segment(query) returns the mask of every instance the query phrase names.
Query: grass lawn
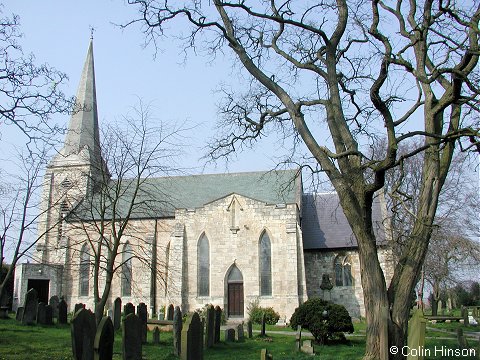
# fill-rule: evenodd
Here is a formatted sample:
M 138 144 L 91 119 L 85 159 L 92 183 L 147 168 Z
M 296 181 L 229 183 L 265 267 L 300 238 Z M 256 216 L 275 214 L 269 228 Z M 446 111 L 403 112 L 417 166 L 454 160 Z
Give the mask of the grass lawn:
M 72 359 L 70 331 L 70 327 L 56 325 L 52 327 L 36 326 L 24 326 L 19 324 L 14 319 L 0 320 L 0 360 L 22 360 L 26 359 L 43 360 Z M 247 339 L 242 343 L 220 343 L 213 348 L 205 351 L 204 358 L 208 360 L 240 360 L 259 359 L 261 348 L 267 348 L 273 355 L 275 360 L 283 360 L 312 359 L 308 355 L 294 352 L 295 337 L 284 334 L 271 334 L 266 338 L 260 338 L 254 334 L 254 339 Z M 317 354 L 316 358 L 323 360 L 344 359 L 352 360 L 361 359 L 365 350 L 365 340 L 363 336 L 349 338 L 348 344 L 338 344 L 321 347 L 316 346 Z M 144 359 L 177 359 L 173 354 L 172 333 L 161 333 L 161 345 L 151 345 L 151 333 L 149 333 L 149 344 L 143 346 Z M 442 357 L 440 353 L 434 354 L 435 348 L 457 348 L 456 340 L 452 334 L 452 339 L 427 339 L 427 349 L 430 349 L 432 356 L 426 356 L 425 359 L 440 360 L 453 358 L 450 356 Z M 114 359 L 121 359 L 121 333 L 116 333 L 114 349 Z M 290 327 L 282 328 L 269 326 L 266 331 L 290 331 Z M 427 332 L 427 337 L 432 335 L 440 337 L 448 337 L 448 334 L 433 332 Z M 364 334 L 364 324 L 360 323 L 354 327 Z M 476 359 L 473 357 L 462 357 L 462 359 Z M 428 324 L 433 327 L 438 324 Z

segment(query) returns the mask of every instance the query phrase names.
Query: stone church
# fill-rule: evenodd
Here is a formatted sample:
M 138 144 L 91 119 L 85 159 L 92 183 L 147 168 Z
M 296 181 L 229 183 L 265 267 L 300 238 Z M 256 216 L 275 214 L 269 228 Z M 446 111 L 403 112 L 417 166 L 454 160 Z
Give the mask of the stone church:
M 154 313 L 169 304 L 180 305 L 184 311 L 192 311 L 210 303 L 224 308 L 229 318 L 245 318 L 250 303 L 257 301 L 262 307 L 273 307 L 287 322 L 296 308 L 309 297 L 317 296 L 345 305 L 353 317 L 364 316 L 363 293 L 361 285 L 357 244 L 339 204 L 336 194 L 304 193 L 300 172 L 295 170 L 217 174 L 151 178 L 142 185 L 154 189 L 147 194 L 151 202 L 164 204 L 133 213 L 129 223 L 130 232 L 123 236 L 116 262 L 116 270 L 107 307 L 111 309 L 115 297 L 121 297 L 123 302 L 146 303 Z M 26 290 L 36 288 L 41 302 L 54 295 L 63 296 L 71 310 L 79 301 L 93 309 L 93 294 L 91 230 L 79 231 L 95 223 L 95 216 L 78 205 L 89 195 L 97 191 L 93 184 L 107 169 L 101 155 L 96 97 L 93 47 L 90 43 L 77 94 L 78 110 L 72 114 L 63 148 L 50 162 L 45 174 L 41 213 L 38 229 L 41 239 L 36 248 L 36 262 L 18 265 L 15 275 L 14 308 L 22 306 Z M 393 272 L 392 252 L 387 245 L 387 214 L 383 201 L 375 202 L 374 217 L 378 240 L 379 254 L 386 279 L 390 279 Z M 332 290 L 322 290 L 320 286 L 325 274 L 333 285 Z

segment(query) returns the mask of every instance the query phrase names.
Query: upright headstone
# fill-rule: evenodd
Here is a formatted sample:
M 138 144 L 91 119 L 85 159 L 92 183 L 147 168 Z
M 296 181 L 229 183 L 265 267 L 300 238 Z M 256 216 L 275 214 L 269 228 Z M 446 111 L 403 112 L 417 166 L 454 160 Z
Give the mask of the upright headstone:
M 206 329 L 205 344 L 208 349 L 214 345 L 215 333 L 215 310 L 213 306 L 214 305 L 208 305 L 206 311 Z
M 53 309 L 51 305 L 46 305 L 45 308 L 45 325 L 53 325 L 53 313 L 54 313 Z
M 125 317 L 130 314 L 135 314 L 135 308 L 133 304 L 129 302 L 130 303 L 125 304 L 124 309 L 124 317 Z
M 67 305 L 66 301 L 62 298 L 59 303 L 58 306 L 58 323 L 61 324 L 67 324 Z
M 467 342 L 465 337 L 464 335 L 463 328 L 459 327 L 457 329 L 457 337 L 458 345 L 460 349 L 464 349 L 468 348 Z
M 18 307 L 17 309 L 16 316 L 16 320 L 18 321 L 22 321 L 24 309 L 24 307 Z
M 37 324 L 42 325 L 46 325 L 46 312 L 45 307 L 46 309 L 46 304 L 43 302 L 39 302 L 37 306 L 37 311 L 36 320 Z
M 114 329 L 116 330 L 120 329 L 121 323 L 121 313 L 122 307 L 121 309 L 122 303 L 121 298 L 117 297 L 114 302 L 113 317 L 113 321 Z
M 247 323 L 247 330 L 248 338 L 252 338 L 253 336 L 253 325 L 251 320 L 250 319 Z
M 141 325 L 141 321 L 138 316 L 133 313 L 129 313 L 125 318 L 122 324 L 122 340 L 123 360 L 142 360 L 142 346 Z
M 173 339 L 174 355 L 179 356 L 181 352 L 181 344 L 182 328 L 183 324 L 182 319 L 182 312 L 179 306 L 176 306 L 174 310 L 173 323 Z
M 73 356 L 75 360 L 94 360 L 94 344 L 96 329 L 95 315 L 89 310 L 82 308 L 80 308 L 74 315 L 71 321 L 71 326 L 72 346 Z
M 225 330 L 224 334 L 225 342 L 234 342 L 235 340 L 235 329 L 231 328 L 229 328 Z
M 203 331 L 199 315 L 195 312 L 193 315 L 188 318 L 182 330 L 181 343 L 181 360 L 203 360 Z
M 173 304 L 170 304 L 167 309 L 167 320 L 172 321 L 173 321 L 174 309 L 174 308 Z
M 26 294 L 25 298 L 23 315 L 22 318 L 22 323 L 25 324 L 35 324 L 36 320 L 38 301 L 37 291 L 34 289 L 30 289 Z
M 74 314 L 75 314 L 81 309 L 85 309 L 85 304 L 81 303 L 77 303 L 76 305 L 75 303 L 74 310 Z
M 242 321 L 242 323 L 237 325 L 235 334 L 236 340 L 236 341 L 241 342 L 245 341 L 244 340 L 244 324 Z
M 147 327 L 148 315 L 147 308 L 146 304 L 142 302 L 137 307 L 137 314 L 139 318 L 141 321 L 141 329 L 142 343 L 145 344 L 147 343 Z
M 303 344 L 300 349 L 302 352 L 310 355 L 314 355 L 315 353 L 314 347 L 312 343 L 312 340 L 305 340 L 304 339 Z
M 59 299 L 57 295 L 55 295 L 49 298 L 49 304 L 52 308 L 53 313 L 52 314 L 53 318 L 59 319 L 58 318 L 59 314 L 58 307 L 59 303 Z
M 214 336 L 214 343 L 219 343 L 220 341 L 220 331 L 221 325 L 222 311 L 220 307 L 216 305 L 215 310 L 215 317 Z
M 153 332 L 153 343 L 157 345 L 160 344 L 160 331 L 158 327 L 155 327 L 154 331 Z
M 266 335 L 266 329 L 265 331 L 266 325 L 266 316 L 264 312 L 262 316 L 261 327 L 261 331 L 260 336 L 265 337 Z
M 301 346 L 301 332 L 302 328 L 301 325 L 298 325 L 297 328 L 296 337 L 295 350 L 298 351 L 300 350 Z
M 272 354 L 269 354 L 267 349 L 263 349 L 262 348 L 261 353 L 260 359 L 263 360 L 273 360 L 273 358 Z
M 408 349 L 424 349 L 425 345 L 425 340 L 426 320 L 423 315 L 423 313 L 420 309 L 416 309 L 412 317 L 409 322 L 408 327 Z M 420 360 L 424 358 L 424 352 L 418 351 L 419 352 L 409 351 L 407 358 L 409 360 Z
M 467 308 L 463 306 L 462 307 L 462 313 L 461 313 L 464 320 L 464 326 L 468 326 L 469 324 L 468 308 Z
M 108 317 L 103 317 L 99 324 L 98 328 L 95 335 L 94 342 L 94 360 L 112 360 L 113 355 L 114 333 L 114 329 L 113 324 L 111 318 L 107 316 Z

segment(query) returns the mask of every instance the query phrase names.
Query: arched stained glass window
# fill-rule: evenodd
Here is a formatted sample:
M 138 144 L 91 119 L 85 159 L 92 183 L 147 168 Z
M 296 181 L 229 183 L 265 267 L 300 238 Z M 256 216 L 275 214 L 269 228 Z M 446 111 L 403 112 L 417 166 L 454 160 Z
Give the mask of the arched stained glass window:
M 79 277 L 79 296 L 89 296 L 89 288 L 90 266 L 90 257 L 88 249 L 88 244 L 84 244 L 81 249 L 80 254 Z
M 349 256 L 337 256 L 335 260 L 334 266 L 335 274 L 335 286 L 353 286 L 353 278 L 351 268 L 351 260 Z
M 122 296 L 131 296 L 132 290 L 132 260 L 133 254 L 132 250 L 131 245 L 127 242 L 124 247 L 122 255 L 122 260 L 121 283 L 121 292 Z
M 259 245 L 259 259 L 260 281 L 260 296 L 268 296 L 272 295 L 272 282 L 271 259 L 271 243 L 268 235 L 266 231 L 264 231 L 261 237 Z
M 209 242 L 207 237 L 204 233 L 200 239 L 198 243 L 197 254 L 197 288 L 198 296 L 209 296 L 209 284 L 210 262 L 210 255 Z

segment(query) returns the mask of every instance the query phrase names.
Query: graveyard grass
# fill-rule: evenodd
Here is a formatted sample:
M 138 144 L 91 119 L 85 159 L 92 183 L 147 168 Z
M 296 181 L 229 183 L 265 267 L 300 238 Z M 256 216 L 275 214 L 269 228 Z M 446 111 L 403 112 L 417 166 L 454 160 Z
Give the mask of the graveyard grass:
M 51 327 L 35 325 L 27 326 L 17 323 L 13 318 L 7 320 L 0 320 L 0 360 L 21 360 L 26 359 L 43 360 L 72 359 L 70 325 L 56 325 Z M 267 348 L 273 355 L 275 360 L 283 360 L 312 359 L 309 355 L 294 352 L 295 337 L 281 334 L 268 334 L 267 328 L 267 338 L 261 338 L 255 332 L 252 340 L 247 338 L 241 343 L 227 343 L 223 342 L 223 330 L 221 335 L 222 342 L 209 349 L 205 350 L 204 355 L 205 360 L 237 360 L 259 359 L 261 348 Z M 363 336 L 349 337 L 349 344 L 338 344 L 317 348 L 318 358 L 322 360 L 339 359 L 361 359 L 365 349 L 365 341 Z M 179 359 L 173 355 L 172 332 L 162 332 L 160 338 L 160 345 L 152 345 L 152 333 L 148 332 L 148 344 L 143 346 L 144 359 L 163 359 L 168 360 Z M 458 347 L 453 335 L 451 340 L 439 339 L 427 339 L 427 348 L 445 346 L 451 348 Z M 121 359 L 121 332 L 116 333 L 114 348 L 114 359 Z M 365 326 L 361 323 L 354 326 L 361 333 Z M 448 359 L 437 356 L 431 358 L 437 360 Z M 270 331 L 279 330 L 272 327 Z M 427 337 L 431 335 L 427 329 Z M 285 331 L 290 329 L 285 327 Z

